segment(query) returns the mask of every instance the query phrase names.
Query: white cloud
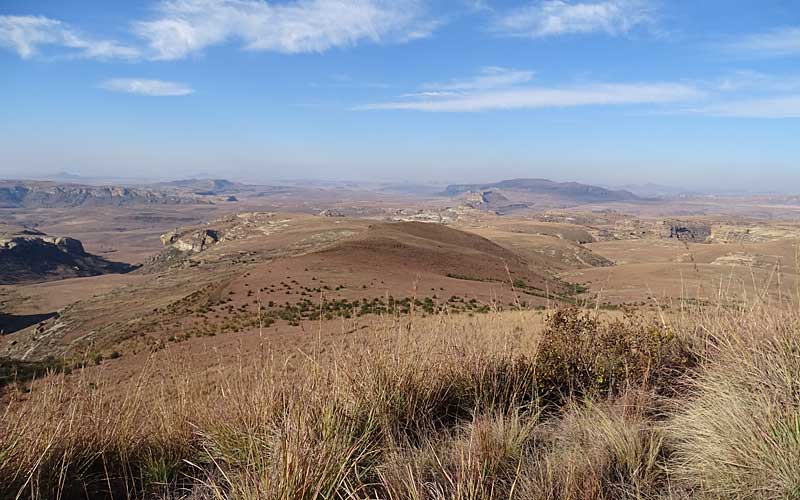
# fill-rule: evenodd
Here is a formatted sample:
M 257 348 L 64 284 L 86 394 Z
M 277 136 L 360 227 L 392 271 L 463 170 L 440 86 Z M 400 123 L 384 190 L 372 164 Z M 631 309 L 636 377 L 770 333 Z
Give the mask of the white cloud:
M 39 53 L 42 47 L 49 46 L 67 50 L 59 55 L 98 59 L 109 59 L 113 58 L 134 59 L 141 54 L 134 48 L 125 46 L 112 40 L 99 40 L 86 36 L 63 22 L 45 17 L 37 16 L 0 16 L 0 44 L 16 51 L 20 57 L 27 59 Z
M 116 78 L 107 80 L 101 83 L 100 87 L 109 91 L 120 92 L 149 96 L 183 96 L 191 94 L 195 91 L 186 85 L 181 83 L 151 79 Z
M 431 90 L 456 91 L 499 88 L 508 87 L 523 83 L 529 82 L 534 76 L 534 71 L 519 70 L 493 66 L 489 66 L 481 69 L 480 74 L 472 78 L 451 80 L 450 82 L 442 83 L 429 83 L 422 86 L 425 89 Z
M 421 21 L 398 36 L 397 41 L 404 43 L 431 37 L 435 31 L 446 24 L 446 20 L 441 18 L 437 19 L 433 19 L 425 21 Z
M 472 112 L 496 110 L 575 107 L 579 106 L 602 105 L 654 104 L 693 100 L 703 96 L 703 92 L 689 85 L 673 83 L 635 83 L 633 84 L 597 84 L 575 87 L 537 88 L 516 88 L 497 90 L 480 91 L 435 99 L 386 102 L 366 105 L 358 108 L 364 110 L 411 110 L 435 112 Z
M 429 36 L 440 22 L 423 19 L 423 9 L 420 0 L 297 0 L 293 2 L 277 4 L 259 0 L 167 0 L 160 3 L 155 19 L 134 23 L 134 32 L 144 39 L 153 52 L 153 58 L 165 60 L 182 58 L 211 46 L 235 40 L 242 42 L 246 49 L 290 53 L 321 52 L 336 47 L 350 46 L 364 40 L 379 42 L 387 40 L 404 41 Z
M 789 92 L 800 90 L 800 74 L 782 75 L 772 75 L 750 70 L 740 70 L 731 73 L 720 79 L 717 85 L 718 90 L 727 92 L 744 91 L 756 91 Z
M 297 0 L 281 3 L 263 0 L 160 0 L 151 19 L 134 22 L 131 27 L 134 35 L 139 38 L 137 48 L 114 41 L 91 38 L 59 20 L 34 16 L 0 16 L 0 44 L 11 48 L 24 58 L 35 56 L 44 45 L 68 50 L 67 55 L 87 58 L 106 59 L 114 58 L 168 60 L 179 59 L 212 46 L 235 41 L 242 43 L 247 50 L 289 53 L 323 52 L 332 48 L 351 46 L 363 41 L 380 42 L 405 42 L 428 37 L 445 22 L 441 19 L 432 19 L 425 16 L 424 0 Z
M 749 35 L 738 41 L 730 43 L 726 47 L 727 51 L 739 56 L 771 57 L 790 56 L 800 56 L 800 27 L 785 27 L 762 33 Z
M 800 118 L 800 95 L 785 96 L 757 99 L 733 101 L 690 110 L 693 113 L 711 116 L 745 118 L 782 119 L 791 118 Z
M 609 0 L 586 2 L 575 2 L 564 0 L 542 0 L 512 11 L 497 19 L 494 27 L 497 31 L 516 36 L 542 37 L 571 34 L 604 33 L 610 35 L 618 35 L 627 33 L 637 26 L 654 23 L 655 8 L 651 0 Z
M 464 8 L 471 12 L 490 12 L 494 10 L 489 4 L 487 0 L 462 0 L 462 4 Z
M 430 98 L 445 97 L 461 95 L 457 92 L 447 91 L 437 91 L 433 90 L 431 91 L 414 92 L 401 95 L 400 97 L 405 98 Z

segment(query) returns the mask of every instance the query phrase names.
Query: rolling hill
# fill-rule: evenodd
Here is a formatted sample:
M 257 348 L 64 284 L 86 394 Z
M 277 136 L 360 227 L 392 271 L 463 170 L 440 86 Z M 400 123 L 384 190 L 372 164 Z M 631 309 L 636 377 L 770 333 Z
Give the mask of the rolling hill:
M 83 294 L 83 299 L 57 311 L 59 316 L 15 333 L 13 343 L 0 344 L 2 354 L 11 358 L 42 359 L 48 356 L 74 357 L 86 352 L 140 352 L 176 339 L 190 340 L 231 333 L 246 335 L 266 325 L 283 332 L 302 327 L 304 321 L 388 314 L 429 313 L 437 311 L 484 311 L 494 308 L 543 305 L 571 292 L 569 286 L 513 251 L 476 234 L 437 224 L 414 222 L 380 222 L 358 219 L 246 212 L 164 235 L 164 253 L 113 289 L 98 295 Z M 92 287 L 91 282 L 80 282 L 75 287 Z

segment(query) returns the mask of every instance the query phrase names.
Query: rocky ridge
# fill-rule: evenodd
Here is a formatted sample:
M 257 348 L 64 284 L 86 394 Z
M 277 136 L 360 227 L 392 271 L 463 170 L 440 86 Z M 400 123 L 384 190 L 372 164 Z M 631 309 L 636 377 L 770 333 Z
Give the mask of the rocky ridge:
M 77 184 L 61 184 L 49 182 L 29 181 L 0 181 L 0 208 L 56 208 L 86 206 L 122 206 L 140 204 L 178 205 L 183 204 L 209 204 L 213 201 L 203 196 L 190 193 L 183 193 L 174 189 L 161 189 L 141 187 L 101 186 L 93 186 Z

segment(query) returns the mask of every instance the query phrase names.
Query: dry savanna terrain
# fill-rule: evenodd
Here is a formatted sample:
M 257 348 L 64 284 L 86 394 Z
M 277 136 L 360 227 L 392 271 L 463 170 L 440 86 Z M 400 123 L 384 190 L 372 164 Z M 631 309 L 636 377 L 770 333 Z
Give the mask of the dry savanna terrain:
M 702 197 L 651 199 L 592 186 L 518 179 L 483 185 L 458 185 L 417 192 L 392 186 L 256 186 L 201 180 L 119 189 L 7 181 L 0 192 L 0 498 L 391 499 L 800 498 L 800 368 L 799 206 L 783 199 Z

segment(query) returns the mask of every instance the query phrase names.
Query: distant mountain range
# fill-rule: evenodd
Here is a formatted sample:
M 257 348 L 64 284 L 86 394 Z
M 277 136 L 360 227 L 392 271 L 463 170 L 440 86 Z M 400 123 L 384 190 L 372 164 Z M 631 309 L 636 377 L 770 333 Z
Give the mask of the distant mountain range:
M 243 185 L 224 179 L 194 178 L 186 179 L 160 183 L 154 185 L 159 187 L 176 188 L 191 191 L 196 194 L 201 195 L 214 195 L 237 192 Z
M 135 204 L 204 204 L 210 201 L 194 194 L 176 189 L 168 189 L 151 187 L 96 186 L 80 184 L 47 182 L 43 181 L 0 181 L 0 208 L 53 208 L 87 206 L 121 206 Z
M 631 201 L 636 201 L 642 198 L 627 190 L 613 190 L 597 186 L 571 182 L 555 182 L 547 179 L 529 178 L 520 178 L 482 184 L 457 184 L 447 186 L 443 194 L 450 196 L 457 196 L 469 192 L 480 192 L 490 190 L 498 190 L 519 192 L 536 195 L 542 195 L 577 202 L 585 203 Z
M 685 189 L 680 187 L 670 186 L 652 183 L 645 183 L 643 184 L 631 184 L 620 186 L 617 189 L 629 191 L 641 197 L 652 198 L 672 198 L 681 196 L 696 195 L 700 192 Z

